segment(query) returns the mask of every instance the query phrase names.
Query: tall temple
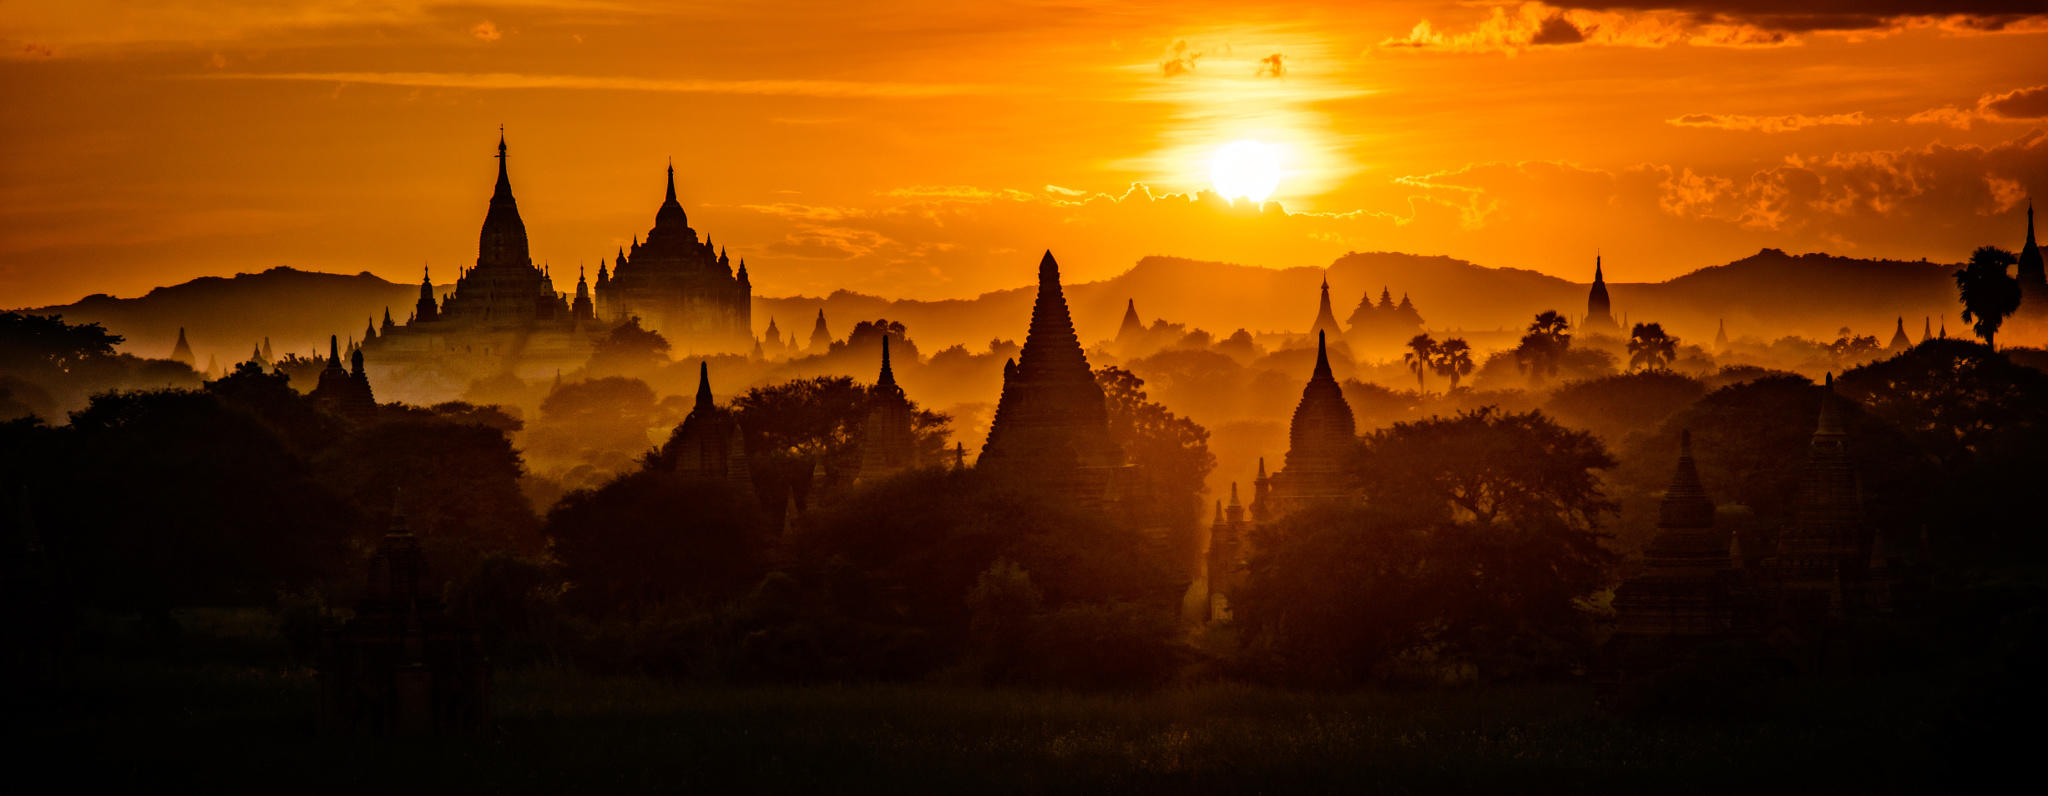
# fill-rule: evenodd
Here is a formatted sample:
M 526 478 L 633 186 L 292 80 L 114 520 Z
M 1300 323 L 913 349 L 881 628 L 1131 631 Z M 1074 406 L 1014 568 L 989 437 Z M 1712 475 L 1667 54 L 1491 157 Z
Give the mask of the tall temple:
M 676 195 L 673 165 L 668 166 L 666 194 L 644 243 L 636 239 L 630 249 L 621 249 L 607 278 L 601 277 L 595 292 L 596 316 L 613 325 L 630 317 L 640 317 L 645 327 L 659 331 L 681 351 L 695 354 L 748 353 L 754 345 L 751 328 L 751 285 L 744 261 L 736 269 L 728 254 L 691 228 Z
M 1911 348 L 1913 344 L 1903 327 L 1903 316 L 1898 316 L 1895 326 L 1895 331 L 1886 348 L 1887 353 L 1895 354 L 1903 352 Z
M 1128 345 L 1142 338 L 1146 328 L 1135 309 L 1135 303 L 1134 298 L 1127 298 L 1127 306 L 1113 342 L 1118 345 Z
M 813 330 L 808 341 L 805 353 L 813 355 L 822 354 L 829 351 L 833 338 L 828 329 L 823 308 L 819 308 Z
M 873 482 L 918 466 L 910 405 L 903 391 L 896 383 L 890 360 L 889 337 L 885 334 L 882 339 L 882 350 L 880 371 L 876 382 L 869 390 L 873 405 L 863 421 L 861 435 L 861 461 L 854 483 Z
M 1269 478 L 1263 477 L 1255 494 L 1254 513 L 1266 521 L 1275 520 L 1302 506 L 1315 502 L 1345 499 L 1351 492 L 1346 474 L 1349 459 L 1357 444 L 1356 420 L 1328 363 L 1327 336 L 1319 333 L 1316 365 L 1290 422 L 1289 445 L 1283 467 Z
M 2044 267 L 2044 259 L 2035 237 L 2033 206 L 2030 199 L 2027 210 L 2027 230 L 2020 253 L 2016 275 L 2022 294 L 2021 312 L 2026 314 L 2048 316 L 2048 267 Z
M 1057 262 L 1048 250 L 1040 262 L 1038 290 L 1026 339 L 1018 358 L 1005 363 L 1003 388 L 978 466 L 1003 476 L 1045 484 L 1088 502 L 1108 499 L 1115 477 L 1112 473 L 1123 465 L 1123 453 L 1109 436 L 1106 399 L 1089 366 L 1075 332 L 1060 281 Z
M 1343 330 L 1334 316 L 1329 293 L 1329 284 L 1325 275 L 1321 284 L 1318 310 L 1309 333 L 1320 338 L 1326 336 L 1342 340 Z
M 700 380 L 693 408 L 665 446 L 664 454 L 673 456 L 674 470 L 681 478 L 725 481 L 741 493 L 750 496 L 754 495 L 752 477 L 742 432 L 732 412 L 716 405 L 709 383 L 708 362 L 700 363 Z
M 477 730 L 489 719 L 491 671 L 477 633 L 452 618 L 440 597 L 440 589 L 427 579 L 427 562 L 416 535 L 407 526 L 402 512 L 394 511 L 391 523 L 370 559 L 366 590 L 351 619 L 322 638 L 317 669 L 320 692 L 320 724 L 328 731 L 383 735 L 445 734 Z
M 1242 588 L 1247 575 L 1253 524 L 1246 516 L 1246 510 L 1240 501 L 1237 483 L 1232 482 L 1228 506 L 1218 500 L 1204 561 L 1205 600 L 1202 607 L 1207 614 L 1201 618 L 1207 621 L 1227 621 L 1231 618 L 1228 597 Z
M 196 358 L 187 340 L 184 327 L 180 327 L 173 350 L 168 359 L 196 368 L 197 364 Z
M 1765 589 L 1771 593 L 1780 627 L 1811 642 L 1834 622 L 1886 606 L 1885 581 L 1872 565 L 1874 534 L 1864 515 L 1860 485 L 1849 449 L 1849 436 L 1830 373 L 1824 388 L 1818 424 L 1812 436 L 1792 526 L 1781 535 L 1771 556 L 1762 563 Z
M 1604 280 L 1604 275 L 1600 256 L 1596 255 L 1596 268 L 1593 282 L 1589 291 L 1587 313 L 1579 328 L 1583 333 L 1619 336 L 1623 333 L 1613 316 L 1607 286 Z
M 1715 507 L 1705 490 L 1693 458 L 1689 430 L 1681 433 L 1679 459 L 1660 506 L 1656 533 L 1644 553 L 1641 570 L 1615 590 L 1614 607 L 1618 627 L 1606 650 L 1611 672 L 1621 679 L 1651 673 L 1698 653 L 1700 646 L 1754 631 L 1755 605 L 1753 590 L 1731 557 L 1732 535 L 1715 527 Z
M 364 342 L 382 368 L 447 372 L 453 382 L 508 373 L 530 379 L 584 365 L 605 329 L 573 314 L 569 297 L 556 291 L 547 269 L 534 265 L 509 176 L 508 150 L 502 131 L 497 153 L 497 178 L 480 234 L 476 264 L 460 273 L 451 292 L 437 298 L 430 276 L 425 273 L 412 319 Z

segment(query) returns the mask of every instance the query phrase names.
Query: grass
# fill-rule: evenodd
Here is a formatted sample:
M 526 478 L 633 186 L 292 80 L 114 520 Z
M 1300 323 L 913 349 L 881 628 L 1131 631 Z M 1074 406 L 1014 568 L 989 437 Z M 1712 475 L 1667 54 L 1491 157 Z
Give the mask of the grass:
M 1792 689 L 1780 717 L 1754 723 L 1628 721 L 1599 711 L 1591 689 L 1574 685 L 1417 692 L 1315 693 L 1219 683 L 1123 695 L 907 685 L 712 687 L 548 669 L 519 669 L 498 676 L 493 726 L 474 736 L 420 740 L 322 737 L 314 730 L 315 686 L 310 674 L 248 664 L 98 662 L 80 668 L 70 686 L 9 714 L 32 729 L 24 760 L 53 761 L 84 752 L 109 764 L 67 771 L 74 781 L 140 784 L 198 783 L 313 792 L 439 789 L 473 791 L 948 792 L 1412 792 L 1506 788 L 1515 793 L 1566 789 L 1692 791 L 1784 786 L 1806 778 L 1838 788 L 1859 784 L 1892 786 L 1938 773 L 1945 757 L 1941 706 L 1930 699 L 1875 698 L 1887 687 L 1868 683 Z

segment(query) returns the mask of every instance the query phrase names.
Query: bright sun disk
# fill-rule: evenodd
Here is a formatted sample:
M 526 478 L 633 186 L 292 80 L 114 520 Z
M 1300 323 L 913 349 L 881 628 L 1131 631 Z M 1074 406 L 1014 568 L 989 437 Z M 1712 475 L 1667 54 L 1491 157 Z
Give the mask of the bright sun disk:
M 1246 139 L 1232 142 L 1218 149 L 1213 157 L 1211 167 L 1212 182 L 1217 193 L 1228 199 L 1244 198 L 1254 202 L 1262 202 L 1277 188 L 1281 173 L 1277 151 L 1274 147 L 1255 140 Z

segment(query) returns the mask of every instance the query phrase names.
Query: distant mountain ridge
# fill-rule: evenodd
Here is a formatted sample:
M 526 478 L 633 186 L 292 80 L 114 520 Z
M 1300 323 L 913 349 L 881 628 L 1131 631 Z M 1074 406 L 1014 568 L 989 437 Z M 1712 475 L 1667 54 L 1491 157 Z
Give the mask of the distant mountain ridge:
M 1431 331 L 1517 329 L 1537 312 L 1553 308 L 1575 319 L 1584 312 L 1588 285 L 1524 269 L 1488 267 L 1446 256 L 1372 252 L 1346 254 L 1327 267 L 1278 269 L 1160 256 L 1147 257 L 1116 277 L 1065 285 L 1077 330 L 1086 343 L 1111 338 L 1130 299 L 1148 324 L 1159 317 L 1224 336 L 1241 327 L 1256 332 L 1302 332 L 1313 322 L 1320 282 L 1327 276 L 1337 317 L 1347 319 L 1362 297 L 1377 299 L 1382 287 L 1414 301 Z M 1706 342 L 1724 318 L 1730 335 L 1771 339 L 1788 333 L 1829 340 L 1841 326 L 1885 338 L 1900 315 L 1917 338 L 1923 317 L 1954 318 L 1953 264 L 1859 259 L 1765 249 L 1752 256 L 1657 283 L 1626 282 L 1627 261 L 1604 263 L 1617 320 L 1657 321 L 1684 339 Z M 96 321 L 129 339 L 123 350 L 146 356 L 166 356 L 183 326 L 202 364 L 210 353 L 237 362 L 266 334 L 280 353 L 323 347 L 328 334 L 361 335 L 366 320 L 380 317 L 387 306 L 402 323 L 417 295 L 417 285 L 392 283 L 365 272 L 351 276 L 276 267 L 260 273 L 197 279 L 128 299 L 96 294 L 73 304 L 29 309 L 77 322 Z M 1019 339 L 1029 318 L 1035 262 L 1018 266 L 1019 286 L 966 299 L 929 300 L 892 299 L 841 290 L 824 297 L 756 297 L 753 323 L 758 334 L 772 317 L 785 340 L 806 341 L 821 307 L 831 332 L 842 339 L 857 321 L 885 318 L 904 323 L 928 354 L 957 342 L 977 351 L 994 338 Z M 687 341 L 676 340 L 678 354 L 688 352 Z M 1951 334 L 1967 334 L 1958 320 Z

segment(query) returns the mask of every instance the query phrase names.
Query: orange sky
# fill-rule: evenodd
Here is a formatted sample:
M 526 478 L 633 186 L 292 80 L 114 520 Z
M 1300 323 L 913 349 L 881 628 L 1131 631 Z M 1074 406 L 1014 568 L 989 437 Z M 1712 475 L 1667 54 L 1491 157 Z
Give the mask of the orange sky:
M 537 260 L 572 274 L 650 228 L 669 156 L 693 226 L 747 260 L 757 295 L 820 294 L 841 288 L 899 297 L 961 297 L 1029 281 L 1039 249 L 1053 248 L 1072 281 L 1108 277 L 1149 253 L 1282 266 L 1324 264 L 1349 249 L 1445 254 L 1583 279 L 1597 247 L 1616 281 L 1656 280 L 1770 247 L 1861 256 L 1961 260 L 1975 244 L 2019 245 L 2025 197 L 2048 184 L 2048 16 L 2040 0 L 1828 0 L 1796 14 L 1759 0 L 1634 4 L 1330 3 L 1327 7 L 1187 1 L 1148 7 L 1090 2 L 687 3 L 539 0 L 507 3 L 15 0 L 0 16 L 0 307 L 44 304 L 280 265 L 414 280 L 423 261 L 444 281 L 472 259 L 493 177 L 497 125 L 507 125 L 515 187 Z M 1187 197 L 1209 187 L 1209 153 L 1240 137 L 1278 145 L 1287 173 L 1266 213 Z

